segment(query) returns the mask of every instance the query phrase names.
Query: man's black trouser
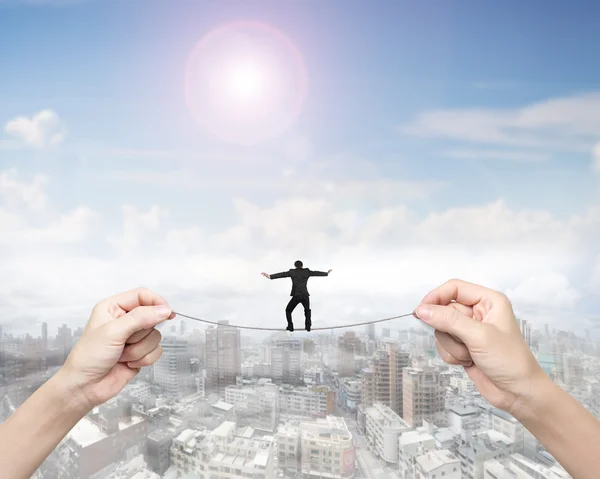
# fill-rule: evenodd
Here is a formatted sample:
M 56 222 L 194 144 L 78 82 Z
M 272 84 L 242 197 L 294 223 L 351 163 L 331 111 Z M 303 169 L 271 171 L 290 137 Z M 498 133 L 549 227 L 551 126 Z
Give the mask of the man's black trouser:
M 286 315 L 288 326 L 293 328 L 292 313 L 298 304 L 302 304 L 304 308 L 305 318 L 305 327 L 308 331 L 311 327 L 311 320 L 310 297 L 307 295 L 296 295 L 291 298 L 286 308 Z

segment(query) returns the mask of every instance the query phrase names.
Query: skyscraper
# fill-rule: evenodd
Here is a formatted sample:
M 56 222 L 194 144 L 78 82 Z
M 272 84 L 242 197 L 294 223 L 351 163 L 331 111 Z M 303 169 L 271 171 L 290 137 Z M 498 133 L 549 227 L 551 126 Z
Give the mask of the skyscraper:
M 375 324 L 369 324 L 367 325 L 366 326 L 366 333 L 367 335 L 370 340 L 375 340 Z
M 377 403 L 381 403 L 389 407 L 398 414 L 402 416 L 403 394 L 403 369 L 408 367 L 410 358 L 408 353 L 399 351 L 396 343 L 390 341 L 386 343 L 378 350 L 374 353 L 368 368 L 362 372 L 362 392 L 361 403 L 365 406 L 370 406 Z
M 337 354 L 337 363 L 336 368 L 340 377 L 351 376 L 354 374 L 355 368 L 355 354 L 360 351 L 360 340 L 353 331 L 346 332 L 346 333 L 338 339 Z
M 529 348 L 531 348 L 531 327 L 530 323 L 526 320 L 522 320 L 521 322 L 521 326 L 522 334 Z
M 445 408 L 445 389 L 440 380 L 440 374 L 437 369 L 430 367 L 425 367 L 421 368 L 404 368 L 403 373 L 403 418 L 411 427 L 421 427 L 423 419 L 432 420 L 435 416 L 444 412 Z
M 44 350 L 48 350 L 48 326 L 46 322 L 42 322 L 42 345 Z
M 225 389 L 227 386 L 236 384 L 236 378 L 241 375 L 241 340 L 240 331 L 236 328 L 228 326 L 229 321 L 221 321 L 218 326 L 207 328 L 206 333 L 205 356 L 206 378 L 206 393 L 215 392 L 224 397 Z
M 154 381 L 163 388 L 168 396 L 175 398 L 184 397 L 192 392 L 195 388 L 194 379 L 191 373 L 191 354 L 189 350 L 187 341 L 170 337 L 166 337 L 160 342 L 164 352 L 154 366 Z
M 303 343 L 302 339 L 296 338 L 290 338 L 286 336 L 277 336 L 272 338 L 270 343 L 271 355 L 271 368 L 273 379 L 276 380 L 291 383 L 295 383 L 301 381 L 303 373 L 301 363 L 303 347 Z

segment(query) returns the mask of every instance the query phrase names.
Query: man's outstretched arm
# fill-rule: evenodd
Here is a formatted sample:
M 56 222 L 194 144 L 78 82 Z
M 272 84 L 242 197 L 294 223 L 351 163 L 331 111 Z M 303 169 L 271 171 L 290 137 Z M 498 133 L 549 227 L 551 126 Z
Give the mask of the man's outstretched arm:
M 262 275 L 269 279 L 276 279 L 290 277 L 290 273 L 288 270 L 287 272 L 283 272 L 274 274 L 270 274 L 263 272 Z
M 314 271 L 310 270 L 310 276 L 328 276 L 332 269 L 331 269 L 326 272 L 316 271 Z

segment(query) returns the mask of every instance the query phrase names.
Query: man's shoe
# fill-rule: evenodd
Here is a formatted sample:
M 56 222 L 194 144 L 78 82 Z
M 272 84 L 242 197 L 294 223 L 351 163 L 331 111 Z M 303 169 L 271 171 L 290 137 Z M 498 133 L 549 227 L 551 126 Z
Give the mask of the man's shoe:
M 293 332 L 294 330 L 294 329 L 293 325 L 288 324 L 287 328 L 285 329 L 288 331 Z

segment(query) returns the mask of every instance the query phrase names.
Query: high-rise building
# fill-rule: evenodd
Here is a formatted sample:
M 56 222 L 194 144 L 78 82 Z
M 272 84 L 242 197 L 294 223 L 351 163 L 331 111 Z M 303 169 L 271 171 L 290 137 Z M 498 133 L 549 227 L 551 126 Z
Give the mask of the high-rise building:
M 303 379 L 302 363 L 301 365 L 303 346 L 303 341 L 299 338 L 290 338 L 286 336 L 276 336 L 271 339 L 270 347 L 271 351 L 271 373 L 274 380 L 290 383 L 298 383 Z
M 336 368 L 340 377 L 345 377 L 354 375 L 355 369 L 355 355 L 360 349 L 360 340 L 354 331 L 346 332 L 346 333 L 338 339 L 337 356 L 337 363 Z
M 56 340 L 56 346 L 60 355 L 60 359 L 63 363 L 67 358 L 73 346 L 73 338 L 72 331 L 65 323 L 58 329 Z
M 163 354 L 154 365 L 154 379 L 157 384 L 163 388 L 168 396 L 175 398 L 183 397 L 191 393 L 195 390 L 194 378 L 191 373 L 191 355 L 189 350 L 187 341 L 170 337 L 166 337 L 160 342 L 163 349 Z
M 375 340 L 375 324 L 369 324 L 367 325 L 366 326 L 366 335 L 367 335 L 369 340 Z
M 529 348 L 531 348 L 531 327 L 530 323 L 526 320 L 522 320 L 521 323 L 521 328 L 522 334 Z
M 389 407 L 396 413 L 401 415 L 403 410 L 403 377 L 402 372 L 404 368 L 408 367 L 410 359 L 409 354 L 398 350 L 398 345 L 394 342 L 385 342 L 380 349 L 375 352 L 368 367 L 362 372 L 362 392 L 361 403 L 366 406 L 370 406 L 376 403 L 380 403 Z
M 44 350 L 48 350 L 48 325 L 45 321 L 42 324 L 42 346 Z
M 405 368 L 403 371 L 403 417 L 410 426 L 414 427 L 418 427 L 422 425 L 423 419 L 431 421 L 443 414 L 445 409 L 445 389 L 441 383 L 439 370 L 431 367 L 426 367 L 422 368 Z
M 215 392 L 223 397 L 226 386 L 235 385 L 237 377 L 241 375 L 241 339 L 239 329 L 229 326 L 227 321 L 221 321 L 218 326 L 206 329 L 205 353 L 206 381 L 206 393 Z

